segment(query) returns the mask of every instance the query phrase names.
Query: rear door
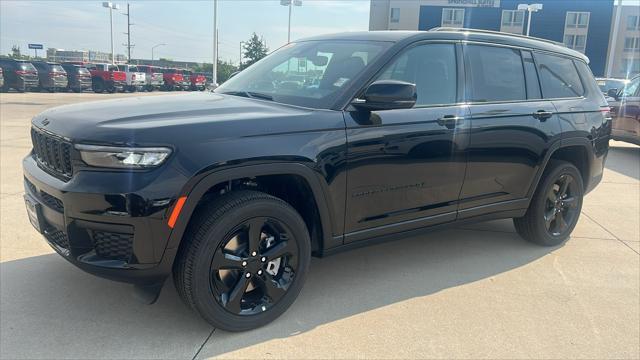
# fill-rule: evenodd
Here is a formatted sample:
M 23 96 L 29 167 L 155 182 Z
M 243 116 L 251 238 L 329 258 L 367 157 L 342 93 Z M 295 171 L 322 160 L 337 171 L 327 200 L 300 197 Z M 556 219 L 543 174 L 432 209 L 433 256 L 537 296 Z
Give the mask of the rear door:
M 345 242 L 359 241 L 366 238 L 455 220 L 458 198 L 464 175 L 466 163 L 465 153 L 468 142 L 468 130 L 467 109 L 462 103 L 461 80 L 459 75 L 461 50 L 455 43 L 421 43 L 408 48 L 391 61 L 374 80 L 399 80 L 417 84 L 417 102 L 414 108 L 377 111 L 354 111 L 346 114 L 348 149 L 348 177 L 345 230 Z
M 493 212 L 508 211 L 526 208 L 528 192 L 551 144 L 560 138 L 560 125 L 553 102 L 542 99 L 534 61 L 530 51 L 517 48 L 487 44 L 466 44 L 464 48 L 467 94 L 472 125 L 468 155 L 468 166 L 461 194 L 458 218 L 462 219 Z

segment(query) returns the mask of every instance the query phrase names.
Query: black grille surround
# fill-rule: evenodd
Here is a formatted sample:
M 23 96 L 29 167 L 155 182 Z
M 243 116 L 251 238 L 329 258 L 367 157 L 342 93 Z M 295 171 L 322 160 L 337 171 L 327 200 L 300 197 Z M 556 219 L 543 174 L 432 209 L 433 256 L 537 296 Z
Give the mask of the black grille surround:
M 31 132 L 33 147 L 33 154 L 39 166 L 48 172 L 64 181 L 68 181 L 72 176 L 73 172 L 71 156 L 73 146 L 70 142 L 32 127 Z
M 105 259 L 115 260 L 119 260 L 127 262 L 130 260 L 132 254 L 133 234 L 117 233 L 98 230 L 93 230 L 92 235 L 95 251 L 98 256 Z

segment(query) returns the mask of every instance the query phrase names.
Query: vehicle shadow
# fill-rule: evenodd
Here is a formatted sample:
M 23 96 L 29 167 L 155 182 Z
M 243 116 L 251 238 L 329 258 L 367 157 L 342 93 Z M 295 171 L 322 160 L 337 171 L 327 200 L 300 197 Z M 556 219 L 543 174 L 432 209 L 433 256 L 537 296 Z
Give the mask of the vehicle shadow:
M 181 303 L 172 284 L 168 281 L 157 304 L 149 306 L 140 305 L 131 298 L 129 286 L 99 279 L 81 272 L 56 255 L 44 255 L 0 264 L 3 346 L 2 357 L 116 357 L 164 358 L 193 356 L 211 332 L 211 328 Z M 488 223 L 477 229 L 458 229 L 446 230 L 354 250 L 322 259 L 313 259 L 307 281 L 299 298 L 287 312 L 274 322 L 262 328 L 241 334 L 216 331 L 198 356 L 203 357 L 215 356 L 274 339 L 294 336 L 324 324 L 417 297 L 427 296 L 443 290 L 487 278 L 527 264 L 547 254 L 557 248 L 545 248 L 527 243 L 510 231 L 506 221 Z M 55 346 L 58 332 L 73 341 Z
M 640 180 L 640 147 L 636 146 L 610 146 L 609 153 L 604 166 L 608 169 L 632 178 L 636 180 Z M 636 164 L 631 166 L 630 164 Z

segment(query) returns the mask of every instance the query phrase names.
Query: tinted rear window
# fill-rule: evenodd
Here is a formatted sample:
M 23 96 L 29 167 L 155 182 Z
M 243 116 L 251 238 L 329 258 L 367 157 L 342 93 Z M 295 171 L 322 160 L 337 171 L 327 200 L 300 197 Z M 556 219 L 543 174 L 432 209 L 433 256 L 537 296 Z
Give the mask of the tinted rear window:
M 89 70 L 85 68 L 81 67 L 79 67 L 77 72 L 79 73 L 77 74 L 89 74 Z
M 36 71 L 35 67 L 30 63 L 20 62 L 18 62 L 17 65 L 21 70 L 30 71 Z
M 108 71 L 117 71 L 120 69 L 117 66 L 113 65 L 109 65 L 108 67 Z
M 65 71 L 61 65 L 52 65 L 52 71 L 55 72 L 65 72 Z
M 520 51 L 515 49 L 477 45 L 470 45 L 466 47 L 465 53 L 469 67 L 470 82 L 469 86 L 470 92 L 470 100 L 476 102 L 506 101 L 523 100 L 527 98 L 526 93 L 525 78 Z
M 544 98 L 559 98 L 578 97 L 584 95 L 584 90 L 577 71 L 572 60 L 564 57 L 546 54 L 539 53 L 535 55 Z

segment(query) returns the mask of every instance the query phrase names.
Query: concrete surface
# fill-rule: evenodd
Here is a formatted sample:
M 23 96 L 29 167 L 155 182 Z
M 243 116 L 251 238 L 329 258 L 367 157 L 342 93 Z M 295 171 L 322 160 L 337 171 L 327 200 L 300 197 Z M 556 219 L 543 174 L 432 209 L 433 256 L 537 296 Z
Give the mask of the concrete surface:
M 274 323 L 252 332 L 229 333 L 212 329 L 181 303 L 171 283 L 167 283 L 156 305 L 142 306 L 130 297 L 130 286 L 96 278 L 80 271 L 53 252 L 31 228 L 24 210 L 20 160 L 30 149 L 29 118 L 52 105 L 129 95 L 61 94 L 0 94 L 0 358 L 15 358 L 269 358 L 640 358 L 640 147 L 612 141 L 604 181 L 585 200 L 583 214 L 571 239 L 563 246 L 545 249 L 525 242 L 516 235 L 510 221 L 494 221 L 378 245 L 312 261 L 308 282 L 293 307 Z

